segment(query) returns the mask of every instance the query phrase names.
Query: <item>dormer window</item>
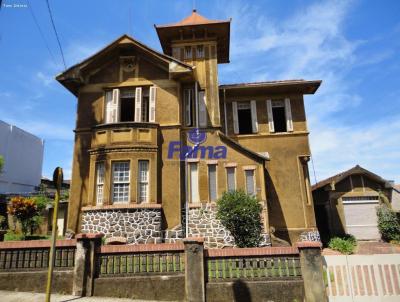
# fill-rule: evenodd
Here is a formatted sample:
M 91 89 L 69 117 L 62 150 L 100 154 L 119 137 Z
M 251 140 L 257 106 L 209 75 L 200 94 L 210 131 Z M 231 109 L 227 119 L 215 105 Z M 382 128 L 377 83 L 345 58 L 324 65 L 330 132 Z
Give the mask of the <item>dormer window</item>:
M 204 49 L 203 45 L 198 45 L 196 49 L 196 58 L 199 59 L 200 59 L 204 58 Z
M 186 46 L 185 49 L 185 53 L 184 51 L 185 57 L 186 60 L 191 59 L 192 59 L 192 47 L 190 46 Z
M 132 122 L 155 122 L 155 109 L 156 89 L 154 86 L 150 87 L 145 87 L 127 88 L 119 89 L 115 89 L 105 92 L 105 123 Z

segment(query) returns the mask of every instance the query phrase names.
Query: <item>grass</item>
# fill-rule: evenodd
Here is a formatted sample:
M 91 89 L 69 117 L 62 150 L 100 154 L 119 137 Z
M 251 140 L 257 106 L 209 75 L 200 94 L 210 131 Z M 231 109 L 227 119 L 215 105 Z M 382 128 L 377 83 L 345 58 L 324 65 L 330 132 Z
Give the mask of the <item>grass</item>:
M 33 240 L 45 240 L 50 238 L 50 236 L 46 235 L 29 235 L 25 237 L 20 233 L 16 233 L 10 230 L 4 235 L 4 241 L 14 241 Z
M 328 245 L 328 247 L 332 249 L 340 252 L 343 254 L 352 254 L 357 244 L 357 242 L 353 235 L 346 235 L 342 237 L 335 237 L 331 239 Z

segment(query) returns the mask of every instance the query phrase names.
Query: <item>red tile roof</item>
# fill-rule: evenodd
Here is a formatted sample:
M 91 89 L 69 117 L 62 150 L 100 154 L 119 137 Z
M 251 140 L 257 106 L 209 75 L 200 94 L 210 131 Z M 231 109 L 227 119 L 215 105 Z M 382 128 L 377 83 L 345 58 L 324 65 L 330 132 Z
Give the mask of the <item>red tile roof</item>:
M 166 24 L 167 25 L 162 25 L 156 26 L 160 28 L 163 27 L 172 27 L 187 26 L 198 25 L 211 24 L 225 22 L 229 22 L 229 20 L 227 21 L 215 20 L 211 20 L 206 18 L 201 15 L 194 9 L 190 15 L 182 20 L 176 23 Z

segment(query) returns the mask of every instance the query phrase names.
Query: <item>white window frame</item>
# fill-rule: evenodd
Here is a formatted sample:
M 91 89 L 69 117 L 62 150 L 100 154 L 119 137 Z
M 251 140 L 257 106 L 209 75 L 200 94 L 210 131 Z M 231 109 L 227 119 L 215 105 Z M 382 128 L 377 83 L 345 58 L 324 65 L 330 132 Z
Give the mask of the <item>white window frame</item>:
M 226 167 L 226 187 L 228 192 L 231 191 L 235 191 L 237 188 L 236 168 L 237 167 Z M 234 187 L 232 190 L 230 190 L 229 185 L 229 175 L 228 177 L 229 173 L 228 172 L 229 170 L 233 171 Z
M 181 48 L 179 47 L 173 47 L 172 50 L 172 57 L 173 57 L 179 60 L 181 59 Z
M 153 122 L 154 123 L 156 119 L 156 101 L 157 91 L 157 87 L 153 86 L 151 86 L 149 92 L 149 122 Z
M 250 194 L 248 189 L 247 176 L 248 178 L 247 174 L 248 172 L 252 172 L 253 186 L 253 194 L 250 195 L 255 196 L 256 196 L 256 184 L 255 173 L 255 169 L 245 169 L 244 172 L 245 183 L 246 193 L 249 194 Z
M 199 184 L 199 166 L 197 162 L 189 162 L 188 165 L 188 169 L 189 173 L 188 177 L 189 177 L 188 181 L 189 185 L 189 190 L 190 202 L 193 203 L 200 203 Z M 193 170 L 192 171 L 192 167 L 194 167 L 197 169 Z
M 112 165 L 112 199 L 112 203 L 115 204 L 120 204 L 129 203 L 130 199 L 130 191 L 131 187 L 130 184 L 131 172 L 130 161 L 126 160 L 127 161 L 122 160 L 120 161 L 113 161 L 111 167 Z M 114 174 L 115 172 L 115 166 L 122 163 L 125 164 L 127 164 L 129 169 L 128 172 L 128 180 L 117 180 L 116 182 Z M 122 200 L 122 201 L 114 199 L 115 185 L 117 185 L 118 184 L 124 184 L 128 186 L 128 193 L 127 200 Z
M 184 59 L 187 60 L 192 59 L 193 57 L 193 51 L 192 46 L 185 46 L 184 49 Z
M 206 94 L 204 90 L 202 90 L 198 92 L 198 98 L 199 108 L 198 112 L 199 116 L 199 126 L 202 127 L 207 127 L 207 111 Z
M 284 133 L 289 132 L 294 132 L 293 125 L 292 112 L 291 107 L 291 103 L 290 98 L 286 98 L 282 100 L 273 100 L 269 99 L 266 101 L 267 107 L 268 122 L 269 126 L 270 133 L 274 133 L 275 131 L 274 123 L 273 110 L 274 107 L 283 107 L 285 111 L 286 127 L 286 132 L 282 132 Z
M 204 45 L 197 45 L 196 48 L 196 58 L 198 59 L 200 59 L 204 58 Z
M 96 174 L 96 205 L 102 205 L 104 201 L 104 192 L 105 172 L 105 163 L 103 162 L 96 162 L 95 172 Z M 101 190 L 101 194 L 99 193 Z
M 208 181 L 209 201 L 211 202 L 215 202 L 218 198 L 218 165 L 216 164 L 209 164 L 207 165 Z M 212 199 L 211 194 L 211 184 L 210 171 L 210 167 L 214 167 L 215 169 L 215 199 Z
M 149 172 L 150 168 L 150 164 L 149 160 L 138 160 L 138 191 L 137 189 L 138 195 L 138 203 L 148 203 L 149 201 L 150 189 Z M 145 178 L 146 179 L 142 180 L 142 174 L 141 165 L 142 163 L 146 163 L 147 165 L 147 169 L 145 172 Z M 140 199 L 142 198 L 141 185 L 145 185 L 146 187 L 146 193 L 145 200 Z

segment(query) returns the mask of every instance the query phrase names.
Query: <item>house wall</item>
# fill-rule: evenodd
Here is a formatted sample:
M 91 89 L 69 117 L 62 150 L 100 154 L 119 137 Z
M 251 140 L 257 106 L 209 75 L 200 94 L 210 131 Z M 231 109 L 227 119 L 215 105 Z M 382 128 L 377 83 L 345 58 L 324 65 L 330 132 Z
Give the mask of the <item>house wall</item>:
M 293 242 L 297 241 L 301 234 L 305 232 L 315 232 L 316 226 L 311 189 L 306 183 L 305 177 L 302 166 L 302 159 L 310 156 L 310 151 L 303 99 L 302 95 L 294 94 L 251 94 L 253 92 L 243 93 L 226 92 L 224 97 L 226 104 L 226 127 L 228 135 L 246 148 L 256 152 L 268 152 L 270 159 L 266 166 L 266 185 L 269 213 L 269 224 L 276 229 L 276 235 L 286 240 Z M 232 101 L 248 101 L 256 100 L 259 133 L 240 135 L 234 134 L 233 125 Z M 279 133 L 270 133 L 268 123 L 268 117 L 266 103 L 266 99 L 283 99 L 290 98 L 293 123 L 293 132 Z
M 4 159 L 4 164 L 3 171 L 0 175 L 0 193 L 24 193 L 33 192 L 35 188 L 40 185 L 42 173 L 42 167 L 44 147 L 44 142 L 39 138 L 15 126 L 10 125 L 0 120 L 0 154 Z
M 150 169 L 150 204 L 162 204 L 163 218 L 162 229 L 171 229 L 181 224 L 181 208 L 185 201 L 184 187 L 184 163 L 178 158 L 168 159 L 169 142 L 177 141 L 187 145 L 186 134 L 189 128 L 181 127 L 182 116 L 181 85 L 178 81 L 168 78 L 168 72 L 162 67 L 137 52 L 136 56 L 138 64 L 133 75 L 128 77 L 121 73 L 113 57 L 109 58 L 110 62 L 102 61 L 96 73 L 96 66 L 91 66 L 83 75 L 89 82 L 80 89 L 78 99 L 74 154 L 69 211 L 68 228 L 75 232 L 80 232 L 82 217 L 81 208 L 95 206 L 95 170 L 96 162 L 105 161 L 104 207 L 109 206 L 111 197 L 111 163 L 116 160 L 129 160 L 131 173 L 130 192 L 130 200 L 128 206 L 137 204 L 137 161 L 141 159 L 149 159 Z M 105 89 L 140 86 L 153 85 L 157 87 L 156 100 L 156 123 L 128 123 L 104 124 L 104 93 Z M 237 188 L 245 189 L 244 169 L 251 167 L 255 169 L 256 194 L 266 207 L 263 160 L 259 158 L 255 159 L 238 149 L 228 145 L 219 138 L 216 128 L 207 128 L 207 140 L 204 144 L 208 146 L 226 146 L 228 158 L 219 160 L 217 170 L 218 198 L 226 189 L 226 163 L 234 163 L 237 167 Z M 204 203 L 209 201 L 207 160 L 199 160 L 199 185 L 200 201 Z M 205 81 L 204 85 L 211 98 L 216 93 Z M 203 66 L 205 70 L 216 67 L 211 63 Z M 218 109 L 218 102 L 209 102 L 211 112 L 215 103 Z M 218 119 L 214 119 L 212 126 L 218 125 Z M 262 222 L 267 225 L 267 214 Z M 218 114 L 214 112 L 210 116 Z

